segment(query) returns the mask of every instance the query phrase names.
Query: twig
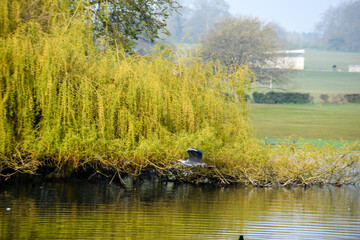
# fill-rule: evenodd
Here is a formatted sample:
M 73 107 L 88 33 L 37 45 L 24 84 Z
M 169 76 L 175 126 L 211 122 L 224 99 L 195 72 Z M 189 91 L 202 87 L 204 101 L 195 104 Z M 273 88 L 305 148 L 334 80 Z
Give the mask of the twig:
M 285 182 L 283 186 L 285 186 L 292 182 L 294 179 L 289 179 L 289 180 Z
M 23 160 L 21 156 L 21 154 L 18 149 L 18 146 L 16 146 L 15 149 L 18 154 L 21 161 L 23 165 L 25 165 Z
M 98 173 L 106 177 L 110 177 L 109 176 L 105 174 L 98 170 L 97 170 L 87 179 L 89 180 Z
M 216 167 L 214 168 L 215 170 L 220 176 L 221 181 L 227 183 L 225 184 L 230 184 L 226 179 Z
M 116 174 L 115 172 L 110 182 L 109 183 L 110 186 L 112 182 L 113 181 Z
M 119 172 L 118 170 L 117 172 L 119 179 L 123 186 L 125 186 L 125 183 L 121 177 L 120 173 Z

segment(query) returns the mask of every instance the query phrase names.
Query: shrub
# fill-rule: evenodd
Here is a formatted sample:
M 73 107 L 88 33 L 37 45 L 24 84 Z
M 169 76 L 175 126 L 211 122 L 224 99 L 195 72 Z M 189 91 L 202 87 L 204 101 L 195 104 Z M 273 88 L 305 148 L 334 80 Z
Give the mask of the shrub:
M 321 93 L 320 98 L 324 103 L 329 103 L 329 95 L 327 94 L 322 94 Z
M 285 93 L 273 92 L 269 92 L 265 94 L 256 92 L 253 93 L 254 102 L 256 103 L 277 104 L 291 103 L 300 104 L 305 104 L 310 102 L 310 94 L 306 93 Z
M 344 95 L 345 98 L 348 103 L 360 103 L 360 94 L 348 94 Z
M 254 92 L 253 94 L 253 98 L 255 103 L 266 103 L 266 98 L 264 94 L 262 93 Z
M 345 98 L 343 94 L 334 94 L 336 95 L 332 95 L 332 103 L 338 103 L 342 104 L 345 103 Z

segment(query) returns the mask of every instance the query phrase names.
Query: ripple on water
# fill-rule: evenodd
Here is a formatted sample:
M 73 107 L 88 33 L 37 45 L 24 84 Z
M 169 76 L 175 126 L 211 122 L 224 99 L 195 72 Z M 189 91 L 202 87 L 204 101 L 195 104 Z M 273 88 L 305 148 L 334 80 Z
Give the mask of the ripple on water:
M 45 184 L 40 187 L 35 184 L 0 184 L 0 235 L 6 239 L 30 238 L 47 239 L 127 239 L 238 239 L 239 235 L 244 235 L 246 240 L 251 239 L 360 239 L 360 187 L 345 187 L 339 188 L 329 187 L 305 189 L 301 188 L 289 189 L 264 189 L 233 187 L 226 188 L 212 187 L 196 187 L 191 185 L 159 184 L 149 183 L 126 189 L 113 185 L 76 182 L 70 183 Z

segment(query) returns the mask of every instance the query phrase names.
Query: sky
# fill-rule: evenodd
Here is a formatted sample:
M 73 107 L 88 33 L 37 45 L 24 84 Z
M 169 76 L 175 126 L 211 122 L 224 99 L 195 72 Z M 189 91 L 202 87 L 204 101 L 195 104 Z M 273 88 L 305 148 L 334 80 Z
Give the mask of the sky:
M 288 31 L 293 32 L 313 32 L 317 23 L 321 21 L 323 14 L 331 7 L 335 7 L 344 2 L 349 2 L 345 0 L 225 0 L 230 6 L 230 13 L 236 16 L 240 15 L 245 16 L 257 17 L 261 20 L 267 22 L 275 22 L 279 24 Z

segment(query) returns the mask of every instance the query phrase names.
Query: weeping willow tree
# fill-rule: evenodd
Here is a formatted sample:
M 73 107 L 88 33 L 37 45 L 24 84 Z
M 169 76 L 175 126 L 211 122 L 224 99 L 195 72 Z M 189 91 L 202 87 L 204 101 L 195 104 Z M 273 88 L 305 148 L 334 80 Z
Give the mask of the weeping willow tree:
M 129 56 L 117 45 L 110 45 L 102 38 L 94 39 L 90 17 L 85 9 L 87 5 L 80 2 L 69 11 L 66 1 L 43 1 L 41 7 L 47 11 L 41 21 L 29 17 L 26 22 L 21 21 L 20 0 L 2 3 L 1 19 L 0 60 L 0 90 L 1 94 L 0 111 L 0 148 L 2 168 L 9 168 L 32 172 L 38 166 L 46 164 L 54 165 L 60 168 L 69 165 L 75 168 L 88 164 L 136 166 L 136 172 L 149 165 L 163 165 L 176 158 L 180 158 L 188 147 L 197 147 L 205 150 L 209 161 L 225 157 L 229 152 L 224 149 L 235 145 L 240 158 L 244 158 L 247 150 L 246 144 L 251 138 L 247 119 L 245 91 L 250 85 L 251 72 L 246 68 L 232 66 L 225 69 L 216 63 L 204 65 L 198 58 L 187 57 L 186 53 L 163 49 L 157 49 L 151 57 Z M 238 97 L 236 102 L 232 96 Z
M 334 150 L 329 156 L 329 150 L 313 151 L 309 148 L 297 150 L 292 146 L 275 151 L 264 148 L 252 136 L 247 113 L 245 95 L 254 77 L 248 67 L 230 66 L 224 67 L 219 63 L 203 63 L 199 58 L 181 51 L 159 48 L 150 56 L 128 55 L 116 40 L 109 41 L 105 36 L 94 36 L 91 8 L 84 2 L 57 0 L 48 1 L 6 0 L 0 3 L 0 176 L 8 177 L 17 172 L 34 173 L 42 166 L 49 166 L 61 170 L 68 169 L 70 173 L 78 169 L 111 169 L 136 175 L 149 168 L 154 169 L 166 174 L 174 159 L 186 157 L 186 149 L 190 147 L 199 148 L 205 151 L 205 161 L 217 168 L 198 170 L 198 175 L 220 179 L 224 182 L 242 182 L 254 184 L 274 182 L 291 183 L 332 181 L 334 173 L 338 174 L 340 182 L 359 172 L 359 154 L 351 154 L 351 147 L 340 153 Z M 315 159 L 328 159 L 330 155 L 331 160 L 321 161 Z

